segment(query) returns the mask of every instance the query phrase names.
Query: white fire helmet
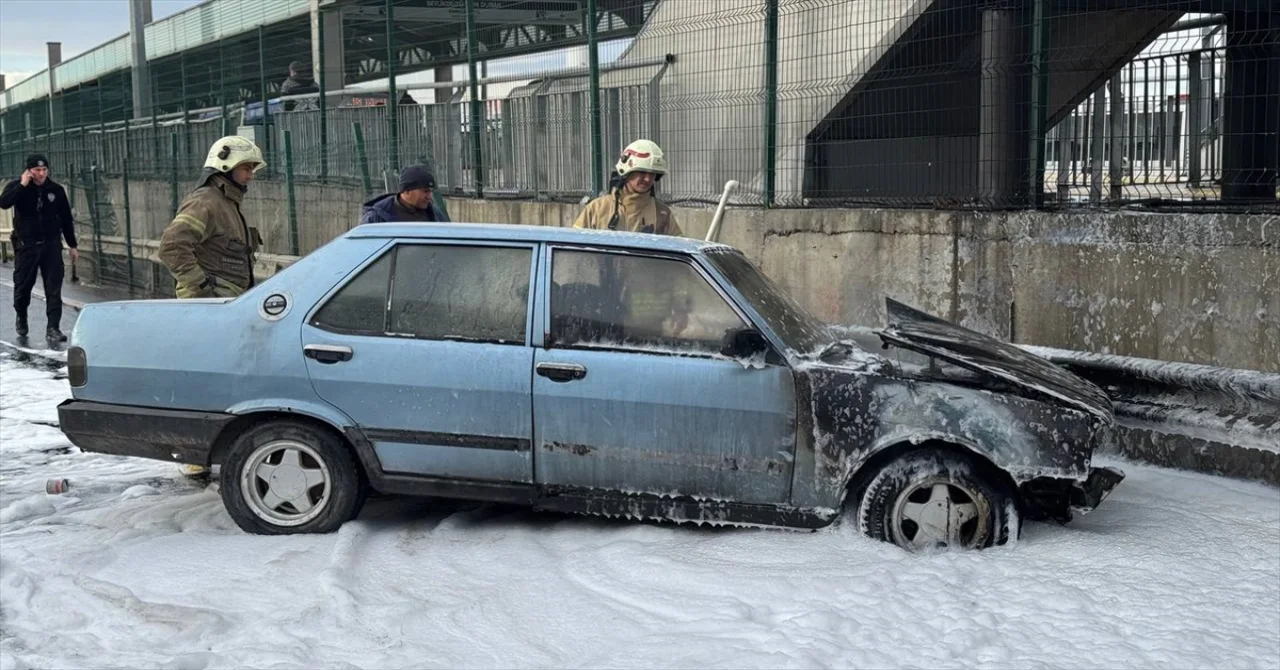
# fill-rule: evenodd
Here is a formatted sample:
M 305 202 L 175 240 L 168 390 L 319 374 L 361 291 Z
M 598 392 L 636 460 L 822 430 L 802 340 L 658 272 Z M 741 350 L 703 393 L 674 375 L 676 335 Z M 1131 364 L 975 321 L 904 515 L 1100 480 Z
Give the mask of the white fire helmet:
M 616 173 L 623 177 L 634 171 L 641 171 L 653 173 L 660 176 L 667 174 L 667 163 L 662 149 L 654 142 L 644 139 L 640 139 L 633 142 L 626 147 L 615 167 Z
M 229 173 L 238 165 L 248 162 L 256 163 L 253 169 L 255 173 L 267 166 L 261 151 L 250 139 L 236 135 L 222 137 L 214 142 L 208 153 L 204 167 L 224 173 Z

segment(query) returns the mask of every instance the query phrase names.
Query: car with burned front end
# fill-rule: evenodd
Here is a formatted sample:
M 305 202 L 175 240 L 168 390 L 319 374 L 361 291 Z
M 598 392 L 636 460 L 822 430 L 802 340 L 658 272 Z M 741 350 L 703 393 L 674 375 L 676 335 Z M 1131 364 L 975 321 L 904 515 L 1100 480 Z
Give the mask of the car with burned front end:
M 1100 436 L 1113 421 L 1111 403 L 1098 387 L 1024 350 L 886 298 L 887 326 L 873 330 L 838 329 L 815 318 L 736 249 L 719 243 L 632 233 L 511 225 L 454 224 L 374 224 L 358 226 L 235 298 L 121 301 L 86 306 L 73 331 L 68 362 L 73 397 L 58 407 L 62 431 L 82 450 L 217 467 L 225 509 L 243 530 L 255 533 L 330 532 L 357 515 L 369 492 L 508 502 L 545 510 L 699 523 L 819 528 L 846 517 L 866 534 L 913 551 L 937 546 L 983 548 L 1007 541 L 1025 519 L 1071 520 L 1073 512 L 1093 510 L 1124 474 L 1090 464 Z

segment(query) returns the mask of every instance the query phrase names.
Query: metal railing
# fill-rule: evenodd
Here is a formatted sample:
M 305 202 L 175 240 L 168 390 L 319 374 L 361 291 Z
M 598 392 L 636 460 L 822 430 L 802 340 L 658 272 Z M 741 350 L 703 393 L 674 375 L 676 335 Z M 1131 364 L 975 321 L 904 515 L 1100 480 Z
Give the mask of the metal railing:
M 210 63 L 180 56 L 151 81 L 156 100 L 183 113 L 131 120 L 133 75 L 125 70 L 0 112 L 0 168 L 11 176 L 28 151 L 50 152 L 58 163 L 184 183 L 197 175 L 210 142 L 223 134 L 243 132 L 258 141 L 270 163 L 263 179 L 350 180 L 370 193 L 390 187 L 399 168 L 416 161 L 430 164 L 444 193 L 486 197 L 574 200 L 600 193 L 620 148 L 641 136 L 660 142 L 673 169 L 661 191 L 670 201 L 714 203 L 728 180 L 740 182 L 733 204 L 765 207 L 873 206 L 990 209 L 1081 205 L 1118 206 L 1145 201 L 1275 207 L 1275 133 L 1266 126 L 1280 103 L 1275 86 L 1280 60 L 1270 41 L 1280 26 L 1271 13 L 1252 10 L 1187 18 L 1183 0 L 1149 0 L 1140 11 L 1037 0 L 980 4 L 913 0 L 752 0 L 736 6 L 668 0 L 617 0 L 556 21 L 581 25 L 591 65 L 539 70 L 527 66 L 495 78 L 477 74 L 504 35 L 554 35 L 564 26 L 478 25 L 476 3 L 465 3 L 466 21 L 441 45 L 395 45 L 397 5 L 404 25 L 416 26 L 428 11 L 405 0 L 387 0 L 351 15 L 324 9 L 314 38 L 262 26 L 208 52 Z M 316 51 L 314 89 L 330 93 L 282 97 L 278 60 L 304 58 L 308 39 L 324 45 L 327 24 L 388 44 L 361 52 L 363 61 L 325 65 L 327 48 Z M 623 54 L 604 64 L 596 36 L 595 29 L 630 13 L 643 25 Z M 462 81 L 433 71 L 433 83 L 397 79 L 403 63 L 425 73 L 439 57 L 470 72 Z M 503 82 L 528 82 L 506 95 L 481 92 Z M 343 86 L 385 75 L 384 89 Z M 352 102 L 347 98 L 384 92 L 381 101 Z M 513 65 L 491 56 L 499 70 Z
M 1104 87 L 1084 101 L 1047 134 L 1046 186 L 1063 202 L 1131 201 L 1148 199 L 1215 200 L 1220 196 L 1223 158 L 1222 121 L 1224 80 L 1222 66 L 1225 49 L 1216 47 L 1135 59 Z

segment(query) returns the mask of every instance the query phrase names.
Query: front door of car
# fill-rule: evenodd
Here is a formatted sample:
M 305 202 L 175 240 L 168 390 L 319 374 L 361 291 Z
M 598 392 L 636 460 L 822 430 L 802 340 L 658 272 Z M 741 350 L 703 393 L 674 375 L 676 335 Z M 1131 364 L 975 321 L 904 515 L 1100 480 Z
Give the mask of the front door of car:
M 716 498 L 750 503 L 781 503 L 789 497 L 795 439 L 795 403 L 792 374 L 780 359 L 743 362 L 718 355 L 727 332 L 748 326 L 744 318 L 688 258 L 651 256 L 553 246 L 548 252 L 551 267 L 542 271 L 549 304 L 542 304 L 548 342 L 536 351 L 533 383 L 536 473 L 539 484 Z
M 320 303 L 304 324 L 300 344 L 316 394 L 353 418 L 371 442 L 385 472 L 528 483 L 532 481 L 531 349 L 526 340 L 530 324 L 529 295 L 535 264 L 534 246 L 432 240 L 428 243 L 408 241 L 393 245 Z

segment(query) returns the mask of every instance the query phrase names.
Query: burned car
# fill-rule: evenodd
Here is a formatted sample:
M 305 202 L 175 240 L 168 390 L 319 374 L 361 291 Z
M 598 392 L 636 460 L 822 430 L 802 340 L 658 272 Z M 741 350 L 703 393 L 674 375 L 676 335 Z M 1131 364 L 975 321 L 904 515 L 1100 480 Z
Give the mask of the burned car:
M 81 450 L 219 467 L 220 494 L 233 521 L 251 533 L 330 532 L 357 515 L 369 491 L 513 503 L 546 510 L 684 522 L 819 528 L 846 516 L 868 535 L 913 550 L 939 546 L 980 549 L 1005 541 L 1024 518 L 1066 520 L 1099 504 L 1124 475 L 1090 465 L 1098 434 L 1113 420 L 1110 402 L 1099 388 L 1025 351 L 889 300 L 888 328 L 840 339 L 729 245 L 653 235 L 492 224 L 371 224 L 355 228 L 236 298 L 126 301 L 88 305 L 75 324 L 67 357 L 73 397 L 58 407 L 62 430 Z

